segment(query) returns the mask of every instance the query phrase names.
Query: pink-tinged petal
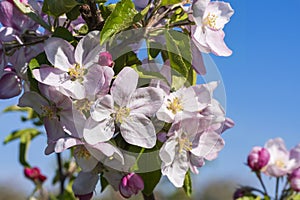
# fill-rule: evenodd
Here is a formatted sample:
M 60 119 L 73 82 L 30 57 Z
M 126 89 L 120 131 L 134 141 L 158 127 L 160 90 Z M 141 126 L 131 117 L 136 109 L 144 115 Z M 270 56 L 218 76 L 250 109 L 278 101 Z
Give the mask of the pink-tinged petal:
M 13 10 L 14 5 L 11 2 L 7 1 L 1 1 L 0 4 L 0 21 L 3 26 L 11 27 L 13 26 L 12 22 L 13 16 L 13 12 L 14 8 Z M 18 14 L 21 15 L 21 13 Z
M 64 138 L 65 137 L 65 133 L 58 119 L 52 119 L 46 118 L 43 120 L 47 135 L 48 143 L 56 143 L 60 138 Z
M 123 107 L 127 105 L 132 95 L 136 89 L 138 81 L 138 74 L 133 69 L 129 67 L 126 67 L 122 69 L 122 70 L 117 76 L 117 77 L 113 83 L 112 87 L 111 88 L 111 95 L 112 95 L 115 102 L 117 104 L 121 107 Z
M 88 149 L 93 156 L 97 158 L 97 151 L 101 151 L 106 157 L 107 158 L 111 160 L 114 159 L 118 161 L 119 163 L 123 165 L 124 163 L 124 158 L 122 152 L 115 146 L 109 143 L 98 143 L 94 145 L 91 145 L 93 146 L 88 145 Z M 100 158 L 99 160 L 101 161 Z
M 208 29 L 206 29 L 206 39 L 207 43 L 211 49 L 212 53 L 213 53 L 218 56 L 229 56 L 233 53 L 232 52 L 226 45 L 224 41 L 225 34 L 223 30 L 215 31 Z
M 144 88 L 138 88 L 133 94 L 128 105 L 127 106 L 131 111 L 131 113 L 138 113 L 143 114 L 150 117 L 151 116 L 160 108 L 163 102 L 163 94 L 164 94 L 162 90 L 158 88 L 148 87 Z
M 198 142 L 198 146 L 192 149 L 190 152 L 198 157 L 205 157 L 210 154 L 215 152 L 219 152 L 224 146 L 224 141 L 220 136 L 220 135 L 212 131 L 208 132 L 206 132 L 202 133 Z
M 17 33 L 13 28 L 9 27 L 1 27 L 0 30 L 0 41 L 3 42 L 10 42 L 17 39 Z M 1 48 L 1 44 L 0 42 L 0 46 Z
M 114 103 L 111 95 L 105 95 L 105 96 L 100 98 L 92 105 L 91 110 L 91 117 L 96 121 L 102 121 L 106 119 L 110 119 L 111 117 L 110 115 L 113 113 Z
M 76 195 L 74 196 L 80 200 L 91 200 L 93 196 L 93 192 L 90 193 L 82 195 Z
M 220 1 L 215 1 L 217 2 L 210 2 L 207 7 L 205 11 L 204 18 L 210 13 L 211 14 L 213 14 L 217 16 L 216 21 L 216 25 L 215 25 L 217 29 L 223 29 L 225 24 L 229 22 L 230 18 L 234 13 L 234 12 L 229 3 Z
M 297 146 L 290 150 L 290 159 L 295 159 L 296 162 L 298 167 L 300 167 L 300 144 L 297 145 Z
M 194 42 L 192 41 L 194 40 L 191 40 L 191 44 L 192 58 L 192 66 L 195 71 L 199 74 L 201 75 L 205 75 L 206 74 L 206 70 L 203 59 L 201 52 Z
M 77 138 L 68 137 L 65 137 L 58 139 L 55 143 L 54 151 L 57 153 L 60 153 L 66 150 L 71 147 L 85 144 L 81 141 L 81 140 Z
M 68 76 L 66 72 L 61 70 L 57 68 L 51 67 L 42 67 L 38 69 L 34 69 L 32 72 L 35 79 L 40 82 L 47 85 L 55 86 L 59 86 L 63 84 L 64 82 L 68 80 Z
M 39 83 L 38 87 L 42 95 L 44 96 L 50 101 L 55 103 L 56 107 L 66 109 L 64 110 L 71 109 L 72 107 L 72 102 L 70 98 L 66 96 L 58 90 L 58 87 L 50 86 L 45 84 Z
M 17 75 L 15 72 L 6 72 L 0 79 L 0 99 L 8 99 L 17 96 L 21 93 L 22 89 L 22 84 L 21 80 Z
M 23 107 L 29 107 L 33 108 L 40 116 L 43 112 L 43 106 L 49 106 L 49 102 L 43 97 L 39 94 L 35 92 L 31 91 L 30 92 L 26 92 L 20 97 L 19 101 L 18 106 Z
M 81 138 L 84 136 L 82 134 L 83 132 L 86 120 L 84 115 L 80 112 L 76 110 L 71 108 L 67 110 L 62 107 L 59 107 L 63 110 L 60 113 L 60 122 L 65 132 L 74 137 Z
M 167 104 L 165 99 L 165 102 L 158 111 L 157 110 L 156 117 L 160 120 L 168 123 L 172 123 L 174 121 L 175 115 L 172 111 L 167 108 Z
M 83 172 L 89 172 L 93 170 L 96 166 L 98 164 L 98 160 L 92 156 L 90 155 L 86 156 L 87 154 L 88 153 L 84 152 L 88 150 L 83 146 L 79 146 L 74 149 L 74 155 L 76 162 L 79 166 Z
M 177 154 L 175 159 L 173 163 L 172 164 L 167 166 L 163 163 L 162 168 L 162 174 L 167 176 L 171 183 L 176 187 L 178 187 L 178 188 L 183 186 L 185 175 L 189 168 L 189 164 L 188 160 L 187 155 L 186 153 L 180 153 L 178 154 Z
M 60 85 L 63 88 L 67 95 L 73 98 L 78 100 L 86 98 L 85 97 L 85 88 L 82 84 L 82 83 L 78 81 L 67 80 Z
M 113 136 L 115 129 L 115 127 L 114 122 L 112 118 L 104 120 L 100 122 L 94 121 L 90 116 L 86 122 L 83 132 L 83 136 L 85 140 L 88 144 L 94 145 L 100 142 L 105 142 L 110 140 Z
M 145 115 L 136 113 L 130 115 L 126 118 L 124 120 L 121 124 L 120 127 L 120 131 L 122 135 L 122 136 L 125 140 L 127 142 L 130 144 L 146 148 L 152 148 L 156 143 L 156 134 L 155 129 L 150 119 L 148 119 Z
M 44 49 L 48 59 L 51 64 L 56 67 L 62 70 L 63 71 L 67 72 L 69 68 L 72 68 L 75 63 L 74 54 L 74 48 L 71 44 L 64 40 L 60 38 L 53 37 L 46 40 Z
M 206 34 L 207 34 L 204 28 L 200 26 L 196 26 L 198 27 L 192 27 L 191 32 L 192 34 L 192 38 L 193 42 L 199 50 L 200 52 L 205 53 L 210 53 L 211 51 L 210 47 L 208 45 L 206 38 Z
M 204 15 L 206 9 L 210 1 L 211 0 L 194 0 L 192 4 L 193 16 L 196 23 L 196 25 L 201 26 L 202 26 L 202 22 Z
M 94 64 L 97 64 L 99 59 L 99 55 L 101 51 L 104 51 L 104 47 L 100 46 L 100 32 L 98 31 L 92 31 L 79 41 L 75 51 L 75 59 L 77 63 L 81 65 L 85 68 L 87 68 Z
M 159 154 L 160 158 L 165 165 L 171 165 L 175 158 L 176 152 L 176 147 L 178 144 L 178 143 L 175 138 L 169 138 L 164 144 L 160 150 Z
M 75 195 L 84 195 L 92 193 L 95 189 L 97 183 L 99 179 L 99 175 L 93 172 L 84 172 L 80 171 L 73 184 L 72 188 Z
M 104 66 L 94 65 L 89 68 L 87 73 L 85 76 L 85 80 L 84 84 L 86 92 L 88 98 L 93 99 L 98 95 L 105 95 L 109 92 L 110 86 L 110 84 L 114 75 L 114 72 L 112 68 Z
M 195 91 L 194 91 L 192 87 L 188 87 L 190 88 L 184 88 L 177 91 L 176 94 L 177 97 L 182 98 L 181 101 L 181 105 L 183 106 L 183 110 L 186 111 L 191 112 L 195 112 L 199 111 L 200 107 L 197 100 Z

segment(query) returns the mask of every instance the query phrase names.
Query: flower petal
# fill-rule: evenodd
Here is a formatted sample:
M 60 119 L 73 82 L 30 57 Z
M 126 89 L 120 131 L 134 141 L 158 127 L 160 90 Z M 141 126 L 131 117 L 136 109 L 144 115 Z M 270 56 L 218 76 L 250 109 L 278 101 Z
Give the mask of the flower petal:
M 77 164 L 79 165 L 83 172 L 89 172 L 93 170 L 96 166 L 98 164 L 98 160 L 92 156 L 91 155 L 87 156 L 81 156 L 81 151 L 86 151 L 88 150 L 84 148 L 86 147 L 80 146 L 79 146 L 74 149 L 74 156 Z
M 150 117 L 151 116 L 160 108 L 163 102 L 163 92 L 161 89 L 157 88 L 149 87 L 145 87 L 147 88 L 138 88 L 133 94 L 128 105 L 126 106 L 131 109 L 131 113 L 138 113 L 143 114 Z
M 80 171 L 73 184 L 72 188 L 75 195 L 83 195 L 91 193 L 95 190 L 96 185 L 99 179 L 99 178 L 98 174 L 91 172 L 86 172 Z
M 197 26 L 202 26 L 202 22 L 205 11 L 210 1 L 211 0 L 194 0 L 192 4 L 193 16 Z
M 110 119 L 111 118 L 110 116 L 113 112 L 114 104 L 113 99 L 111 95 L 105 95 L 105 96 L 100 98 L 92 105 L 91 110 L 91 117 L 96 121 L 102 121 L 106 119 Z
M 126 142 L 130 144 L 146 148 L 152 148 L 156 143 L 156 136 L 155 129 L 150 119 L 148 119 L 145 115 L 136 113 L 130 115 L 126 118 L 125 118 L 120 127 L 120 131 L 122 135 Z
M 122 69 L 122 70 L 118 75 L 113 84 L 111 88 L 111 95 L 112 95 L 115 102 L 116 103 L 121 107 L 123 107 L 127 105 L 132 95 L 136 89 L 138 81 L 138 74 L 133 69 L 129 67 L 126 67 Z
M 112 137 L 114 133 L 115 129 L 115 127 L 113 119 L 107 119 L 100 122 L 94 121 L 90 116 L 86 122 L 83 133 L 83 136 L 87 143 L 88 143 L 92 145 L 96 144 L 100 142 L 104 142 L 110 140 Z
M 169 138 L 164 144 L 161 148 L 159 154 L 160 158 L 165 165 L 171 165 L 175 158 L 176 151 L 176 147 L 178 144 L 178 143 L 175 138 Z
M 206 39 L 207 43 L 211 49 L 211 50 L 215 55 L 220 56 L 229 56 L 233 53 L 232 52 L 226 45 L 224 41 L 225 34 L 223 30 L 215 31 L 207 28 L 206 31 Z
M 69 43 L 67 41 L 60 38 L 53 37 L 46 40 L 44 49 L 48 59 L 51 64 L 56 67 L 62 70 L 67 72 L 69 68 L 72 68 L 75 63 L 74 54 L 74 47 Z
M 105 50 L 106 49 L 102 46 L 100 46 L 100 32 L 98 31 L 92 31 L 80 40 L 75 50 L 75 58 L 76 62 L 85 68 L 87 68 L 94 64 L 96 64 L 98 63 L 99 57 L 100 52 Z
M 209 13 L 213 14 L 217 16 L 216 21 L 216 25 L 217 29 L 223 29 L 225 24 L 229 22 L 230 18 L 234 13 L 234 12 L 229 3 L 220 1 L 216 1 L 214 2 L 210 2 L 207 7 L 205 11 L 204 17 L 206 17 Z
M 66 72 L 59 69 L 58 68 L 50 67 L 46 66 L 48 67 L 42 67 L 38 69 L 34 69 L 32 72 L 35 79 L 38 81 L 47 85 L 55 86 L 59 86 L 63 84 L 64 82 L 68 80 L 68 76 Z
M 42 107 L 45 106 L 49 106 L 49 104 L 47 100 L 39 94 L 35 92 L 31 91 L 27 92 L 26 92 L 20 97 L 19 101 L 18 106 L 23 107 L 30 107 L 34 109 L 39 115 L 42 115 L 43 111 Z

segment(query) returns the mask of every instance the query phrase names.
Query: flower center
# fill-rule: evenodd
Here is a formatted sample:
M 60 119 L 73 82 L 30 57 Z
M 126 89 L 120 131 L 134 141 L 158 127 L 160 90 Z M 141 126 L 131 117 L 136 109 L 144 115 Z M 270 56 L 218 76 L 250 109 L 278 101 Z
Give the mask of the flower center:
M 281 160 L 276 160 L 275 163 L 276 166 L 280 168 L 285 168 L 286 167 L 285 163 Z
M 128 117 L 130 113 L 130 109 L 125 107 L 120 107 L 122 108 L 116 109 L 115 117 L 114 115 L 116 123 L 120 123 L 120 125 L 123 121 L 125 117 L 126 118 Z
M 74 68 L 69 68 L 68 73 L 72 81 L 74 81 L 78 79 L 80 80 L 84 79 L 81 77 L 83 77 L 85 73 L 85 69 L 80 67 L 80 65 L 79 64 L 75 64 Z
M 172 111 L 173 114 L 177 114 L 176 113 L 183 110 L 183 105 L 182 107 L 181 102 L 179 98 L 177 97 L 176 97 L 172 100 L 174 101 L 168 100 L 169 101 L 168 104 L 167 109 Z
M 83 113 L 87 116 L 87 114 L 88 114 L 90 110 L 92 105 L 94 102 L 87 99 L 82 99 L 80 100 L 76 100 L 74 103 L 74 105 L 75 109 Z
M 90 152 L 82 145 L 79 146 L 78 145 L 74 151 L 74 153 L 78 158 L 89 159 L 91 156 Z
M 51 106 L 41 106 L 42 112 L 41 116 L 44 117 L 46 117 L 50 119 L 53 119 L 57 117 L 56 112 L 57 111 L 55 107 Z
M 192 142 L 190 142 L 188 138 L 184 137 L 185 138 L 179 138 L 178 141 L 179 145 L 179 149 L 178 152 L 181 153 L 184 151 L 182 150 L 187 151 L 191 151 L 192 149 Z
M 216 14 L 208 13 L 207 17 L 205 18 L 204 19 L 203 25 L 204 24 L 208 26 L 208 27 L 215 30 L 219 28 L 216 27 L 216 21 L 218 17 Z

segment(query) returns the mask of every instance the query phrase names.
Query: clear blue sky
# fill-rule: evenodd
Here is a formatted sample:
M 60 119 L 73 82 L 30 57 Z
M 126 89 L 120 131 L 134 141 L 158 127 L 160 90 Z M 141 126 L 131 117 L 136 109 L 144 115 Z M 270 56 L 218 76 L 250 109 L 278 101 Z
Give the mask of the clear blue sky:
M 299 25 L 300 13 L 300 1 L 292 0 L 285 2 L 277 0 L 228 0 L 236 12 L 225 29 L 226 36 L 225 40 L 234 53 L 231 57 L 223 58 L 212 56 L 222 76 L 226 90 L 227 100 L 227 114 L 237 123 L 234 128 L 224 133 L 226 145 L 216 161 L 210 165 L 200 170 L 200 175 L 197 181 L 200 187 L 208 181 L 224 178 L 234 178 L 254 185 L 257 183 L 250 173 L 249 169 L 243 164 L 246 160 L 246 156 L 254 145 L 263 145 L 270 138 L 281 137 L 285 140 L 287 147 L 291 148 L 300 142 L 299 116 L 300 110 L 300 85 L 299 81 L 300 69 L 300 29 Z M 17 187 L 25 188 L 30 183 L 22 177 L 22 170 L 17 161 L 17 142 L 5 146 L 0 145 L 1 166 L 0 175 L 0 182 L 16 177 L 21 181 Z M 29 157 L 32 164 L 41 166 L 43 171 L 50 171 L 53 166 L 54 157 L 49 158 L 42 155 L 46 140 L 45 137 L 34 142 Z M 13 129 L 23 126 L 14 115 L 0 114 L 1 129 L 0 142 Z M 16 98 L 8 101 L 0 101 L 1 111 L 7 105 L 16 103 Z

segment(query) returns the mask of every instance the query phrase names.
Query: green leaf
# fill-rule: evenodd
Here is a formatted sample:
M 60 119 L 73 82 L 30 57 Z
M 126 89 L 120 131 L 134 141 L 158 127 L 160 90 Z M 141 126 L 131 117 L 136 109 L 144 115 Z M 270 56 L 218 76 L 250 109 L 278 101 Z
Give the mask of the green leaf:
M 161 170 L 158 170 L 154 171 L 145 173 L 141 173 L 139 174 L 143 180 L 144 182 L 144 190 L 141 192 L 147 196 L 151 195 L 153 192 L 153 191 L 160 180 L 161 176 Z
M 69 30 L 63 27 L 57 27 L 54 32 L 52 36 L 55 37 L 61 38 L 69 42 L 73 41 L 75 40 L 71 32 L 69 32 Z
M 80 6 L 78 5 L 73 8 L 73 9 L 66 13 L 67 18 L 72 21 L 77 19 L 79 17 L 80 13 L 79 8 L 80 10 Z
M 168 81 L 167 80 L 161 73 L 152 71 L 147 71 L 140 65 L 136 66 L 138 65 L 132 65 L 131 67 L 139 74 L 139 78 L 146 79 L 158 79 L 162 80 L 166 83 L 168 84 Z
M 101 194 L 109 184 L 107 180 L 103 177 L 103 175 L 102 173 L 100 177 L 101 191 L 100 190 Z
M 33 20 L 42 26 L 46 29 L 50 31 L 51 31 L 51 27 L 38 15 L 35 12 L 31 7 L 20 2 L 22 1 L 18 0 L 13 0 L 13 1 L 18 8 L 25 14 Z
M 44 0 L 42 10 L 45 13 L 49 15 L 51 15 L 55 17 L 58 17 L 62 15 L 71 11 L 75 6 L 79 5 L 79 3 L 75 0 Z
M 181 0 L 162 0 L 161 5 L 162 6 L 164 6 L 176 4 L 181 2 Z
M 99 5 L 99 10 L 101 11 L 101 15 L 105 21 L 107 19 L 115 8 L 116 4 L 110 4 L 106 6 L 104 4 L 100 4 L 102 5 Z
M 191 197 L 192 193 L 192 182 L 190 174 L 190 172 L 188 171 L 185 176 L 183 188 L 188 197 Z
M 190 41 L 189 36 L 183 33 L 171 30 L 172 31 L 166 31 L 165 34 L 166 41 L 166 45 L 168 56 L 172 70 L 172 88 L 176 90 L 182 87 L 184 83 L 188 80 L 189 76 L 189 72 L 191 68 L 192 54 L 191 56 Z
M 27 161 L 27 154 L 29 147 L 31 138 L 29 134 L 22 134 L 20 138 L 19 155 L 19 162 L 25 167 L 30 167 L 29 163 Z
M 146 14 L 148 13 L 151 6 L 151 4 L 150 4 L 147 6 L 140 12 L 135 15 L 133 21 L 136 22 L 137 22 L 143 19 Z
M 108 39 L 120 31 L 126 29 L 132 25 L 134 17 L 137 13 L 137 12 L 133 3 L 131 0 L 121 0 L 121 1 L 117 3 L 115 8 L 110 15 L 106 20 L 100 36 L 100 44 L 101 44 L 105 43 Z
M 32 110 L 31 108 L 27 107 L 21 107 L 14 105 L 12 106 L 10 106 L 4 109 L 3 111 L 4 113 L 7 112 L 17 112 L 15 111 L 20 112 L 31 112 Z
M 41 132 L 34 128 L 29 128 L 25 129 L 19 130 L 13 132 L 7 136 L 4 140 L 4 144 L 6 144 L 16 139 L 20 138 L 24 135 L 29 135 L 32 139 L 38 135 L 42 133 Z

